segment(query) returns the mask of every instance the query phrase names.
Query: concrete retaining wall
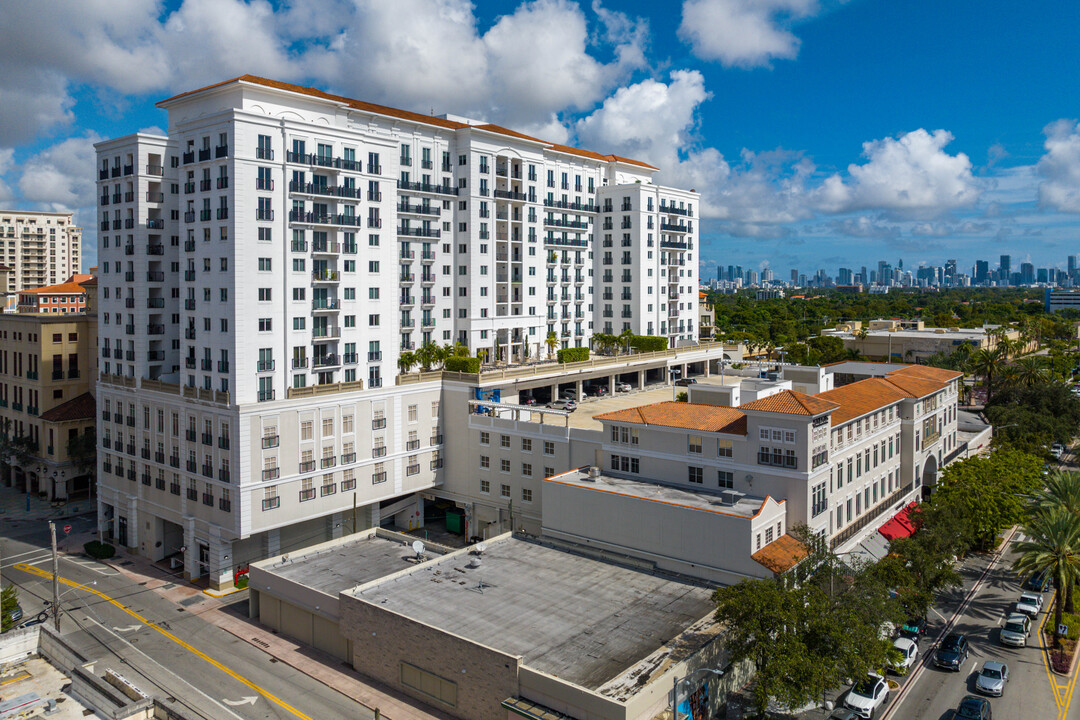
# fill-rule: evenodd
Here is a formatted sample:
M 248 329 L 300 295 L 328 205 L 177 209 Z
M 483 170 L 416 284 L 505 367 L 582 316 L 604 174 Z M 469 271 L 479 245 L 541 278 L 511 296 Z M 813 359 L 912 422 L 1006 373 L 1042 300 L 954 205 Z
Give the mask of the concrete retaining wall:
M 37 653 L 38 649 L 40 626 L 35 625 L 28 628 L 12 630 L 0 636 L 0 664 L 18 662 Z

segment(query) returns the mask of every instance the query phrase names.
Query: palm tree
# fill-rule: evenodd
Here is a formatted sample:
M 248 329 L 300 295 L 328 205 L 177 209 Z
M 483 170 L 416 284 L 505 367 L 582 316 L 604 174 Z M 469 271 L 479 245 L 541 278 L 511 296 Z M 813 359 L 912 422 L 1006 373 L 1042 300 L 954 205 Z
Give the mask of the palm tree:
M 1034 513 L 1048 512 L 1056 508 L 1064 509 L 1075 517 L 1080 518 L 1080 473 L 1066 471 L 1058 469 L 1052 471 L 1046 479 L 1045 487 L 1034 495 Z M 1071 584 L 1066 592 L 1065 603 L 1065 612 L 1074 612 L 1073 588 Z
M 1029 388 L 1048 381 L 1049 379 L 1049 372 L 1043 363 L 1041 358 L 1033 356 L 1021 358 L 1015 362 L 1016 373 L 1018 384 Z
M 1055 601 L 1054 649 L 1061 647 L 1057 628 L 1061 625 L 1067 591 L 1080 577 L 1080 519 L 1061 506 L 1036 514 L 1023 528 L 1027 540 L 1017 543 L 1013 549 L 1020 555 L 1013 563 L 1013 569 L 1024 577 L 1047 571 L 1053 579 L 1057 590 Z
M 439 359 L 439 346 L 432 343 L 426 343 L 419 348 L 415 353 L 415 360 L 420 363 L 424 371 L 430 371 L 433 365 L 437 363 Z
M 554 331 L 549 331 L 544 343 L 546 344 L 550 355 L 554 354 L 555 350 L 559 343 L 558 337 Z
M 411 368 L 416 365 L 418 361 L 415 353 L 408 351 L 404 351 L 399 356 L 397 363 L 400 372 L 403 374 L 410 372 Z
M 995 347 L 994 349 L 984 348 L 977 351 L 972 355 L 971 362 L 971 371 L 976 375 L 982 375 L 987 392 L 987 401 L 988 403 L 992 395 L 992 389 L 993 377 L 998 368 L 1001 363 L 1001 355 L 999 347 Z

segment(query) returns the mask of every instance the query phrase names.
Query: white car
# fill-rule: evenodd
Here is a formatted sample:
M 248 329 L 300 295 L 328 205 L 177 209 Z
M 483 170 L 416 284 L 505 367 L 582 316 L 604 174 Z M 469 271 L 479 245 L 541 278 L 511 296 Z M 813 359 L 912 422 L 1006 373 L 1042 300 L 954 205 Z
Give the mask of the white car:
M 622 382 L 616 382 L 615 385 L 615 392 L 631 392 L 631 387 L 628 383 Z
M 893 642 L 893 646 L 901 655 L 899 662 L 890 662 L 890 669 L 899 675 L 906 675 L 909 670 L 916 660 L 918 655 L 918 647 L 916 643 L 910 639 L 905 637 L 900 637 Z
M 873 717 L 878 709 L 886 703 L 889 695 L 888 684 L 882 676 L 874 673 L 869 673 L 866 678 L 853 686 L 849 691 L 845 699 L 845 707 L 851 710 L 860 718 L 869 719 Z
M 1042 611 L 1043 601 L 1041 595 L 1033 593 L 1023 593 L 1018 600 L 1015 607 L 1015 612 L 1024 614 L 1030 618 L 1034 618 Z
M 1014 613 L 1007 618 L 1000 632 L 1000 642 L 1004 645 L 1016 647 L 1025 647 L 1027 639 L 1030 633 L 1031 622 L 1027 616 L 1019 613 Z

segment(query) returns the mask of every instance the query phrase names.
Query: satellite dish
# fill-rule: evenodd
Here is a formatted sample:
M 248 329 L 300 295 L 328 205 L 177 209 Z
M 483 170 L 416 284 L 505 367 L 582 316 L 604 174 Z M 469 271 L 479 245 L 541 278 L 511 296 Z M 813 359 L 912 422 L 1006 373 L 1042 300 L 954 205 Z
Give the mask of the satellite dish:
M 476 550 L 478 553 L 482 553 L 486 551 L 486 544 L 484 543 L 480 543 L 476 546 Z
M 412 543 L 412 548 L 415 553 L 419 556 L 423 555 L 426 549 L 424 544 L 421 540 L 417 540 Z

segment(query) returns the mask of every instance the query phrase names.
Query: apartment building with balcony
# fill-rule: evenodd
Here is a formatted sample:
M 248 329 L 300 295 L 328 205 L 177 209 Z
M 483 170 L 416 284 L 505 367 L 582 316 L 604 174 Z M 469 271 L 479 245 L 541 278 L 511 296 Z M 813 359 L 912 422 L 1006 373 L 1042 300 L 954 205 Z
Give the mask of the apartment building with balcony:
M 933 489 L 939 468 L 957 456 L 957 373 L 924 367 L 868 363 L 843 363 L 801 374 L 805 393 L 792 389 L 792 381 L 744 381 L 743 402 L 726 406 L 725 398 L 739 397 L 706 379 L 690 387 L 690 403 L 662 402 L 627 408 L 621 398 L 595 401 L 625 407 L 611 412 L 590 411 L 591 420 L 516 403 L 508 392 L 465 401 L 452 383 L 447 385 L 445 412 L 457 414 L 465 404 L 470 414 L 447 423 L 469 431 L 449 449 L 445 482 L 432 494 L 453 500 L 465 513 L 471 536 L 484 537 L 511 529 L 641 558 L 664 570 L 699 576 L 713 582 L 734 582 L 743 577 L 765 577 L 784 568 L 775 556 L 798 559 L 787 530 L 804 523 L 839 552 L 851 552 L 911 502 Z M 812 391 L 810 375 L 818 376 L 821 392 Z
M 65 500 L 88 497 L 91 491 L 90 479 L 67 455 L 68 442 L 74 437 L 94 428 L 93 393 L 96 371 L 97 326 L 95 317 L 86 314 L 0 313 L 0 425 L 7 442 L 21 447 L 22 455 L 9 462 L 0 463 L 0 475 L 5 485 L 40 495 L 50 500 Z
M 158 103 L 169 113 L 168 136 L 138 134 L 98 143 L 101 332 L 99 513 L 103 529 L 120 544 L 158 560 L 179 555 L 187 574 L 223 586 L 243 563 L 379 523 L 385 513 L 397 516 L 400 524 L 421 523 L 423 507 L 412 495 L 438 484 L 442 435 L 439 382 L 393 387 L 400 353 L 432 343 L 460 342 L 502 361 L 547 356 L 546 334 L 556 331 L 561 347 L 587 345 L 594 328 L 593 228 L 601 194 L 624 187 L 636 199 L 656 169 L 636 161 L 548 143 L 496 126 L 458 118 L 420 115 L 247 75 Z M 648 251 L 657 271 L 630 276 L 640 298 L 660 275 L 659 234 L 647 234 L 644 218 L 633 238 L 658 246 Z M 549 249 L 567 249 L 560 261 L 554 312 L 544 302 Z M 697 195 L 663 190 L 689 204 Z M 671 343 L 694 338 L 690 324 Z
M 6 284 L 1 290 L 7 293 L 16 293 L 27 289 L 59 284 L 81 270 L 81 251 L 82 229 L 75 225 L 71 212 L 47 212 L 0 210 L 0 262 L 10 268 Z

